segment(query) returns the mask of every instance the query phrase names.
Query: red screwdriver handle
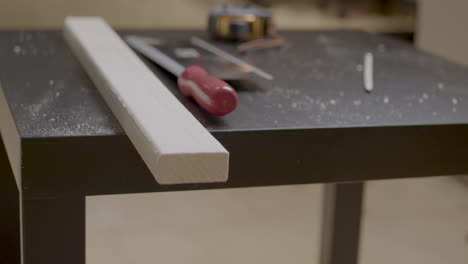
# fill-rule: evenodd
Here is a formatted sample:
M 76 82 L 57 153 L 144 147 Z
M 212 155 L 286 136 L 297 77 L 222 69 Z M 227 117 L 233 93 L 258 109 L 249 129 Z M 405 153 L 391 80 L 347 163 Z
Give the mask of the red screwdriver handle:
M 198 66 L 188 66 L 178 78 L 178 87 L 184 95 L 192 97 L 200 106 L 212 114 L 222 116 L 231 112 L 237 107 L 238 97 L 236 91 L 228 84 L 224 81 L 208 74 L 206 70 Z

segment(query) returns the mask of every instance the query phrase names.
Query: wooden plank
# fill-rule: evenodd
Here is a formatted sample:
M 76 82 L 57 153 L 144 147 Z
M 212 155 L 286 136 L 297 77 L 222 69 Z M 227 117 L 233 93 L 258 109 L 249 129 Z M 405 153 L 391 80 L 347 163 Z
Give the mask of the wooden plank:
M 225 148 L 197 121 L 121 39 L 103 19 L 98 17 L 67 17 L 65 20 L 64 35 L 69 45 L 95 84 L 157 181 L 161 184 L 168 184 L 218 182 L 227 181 L 229 154 Z

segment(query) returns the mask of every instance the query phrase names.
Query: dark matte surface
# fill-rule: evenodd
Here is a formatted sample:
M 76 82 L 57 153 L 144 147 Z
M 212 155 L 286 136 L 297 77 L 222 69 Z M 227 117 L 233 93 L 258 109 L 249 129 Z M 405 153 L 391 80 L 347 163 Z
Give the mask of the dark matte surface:
M 335 31 L 313 32 L 302 31 L 284 32 L 289 42 L 282 49 L 263 51 L 242 56 L 247 61 L 274 75 L 275 81 L 268 81 L 259 77 L 235 86 L 239 89 L 239 106 L 235 112 L 225 117 L 214 117 L 201 110 L 190 100 L 185 98 L 176 90 L 174 78 L 154 65 L 148 64 L 182 102 L 220 141 L 231 153 L 230 178 L 227 184 L 215 184 L 172 186 L 161 186 L 154 182 L 153 178 L 84 71 L 71 54 L 58 31 L 0 31 L 0 79 L 22 138 L 23 162 L 23 190 L 25 195 L 42 196 L 73 193 L 92 194 L 163 191 L 185 189 L 235 187 L 323 182 L 355 181 L 381 178 L 412 177 L 468 173 L 468 69 L 420 52 L 406 43 L 386 37 L 355 31 Z M 358 69 L 367 50 L 373 52 L 375 59 L 375 91 L 369 94 L 362 88 L 362 73 Z M 167 31 L 132 31 L 132 33 L 167 38 L 184 38 L 201 32 Z M 234 47 L 222 42 L 221 47 L 232 52 Z
M 464 126 L 420 126 L 414 127 L 352 128 L 304 130 L 281 130 L 270 133 L 262 131 L 215 133 L 215 135 L 231 153 L 229 178 L 228 183 L 184 185 L 158 185 L 132 145 L 126 137 L 88 137 L 84 139 L 80 137 L 52 138 L 47 140 L 37 139 L 28 139 L 23 142 L 23 148 L 28 150 L 23 156 L 23 195 L 44 196 L 75 193 L 83 193 L 89 195 L 102 194 L 148 192 L 194 189 L 240 187 L 328 182 L 335 182 L 404 177 L 413 177 L 460 174 L 468 171 L 468 128 Z
M 0 263 L 19 264 L 20 262 L 20 244 L 19 211 L 19 194 L 12 171 L 11 171 L 1 137 L 0 138 Z
M 183 98 L 176 88 L 173 79 L 156 67 L 152 67 L 155 71 L 182 101 L 207 128 L 213 131 L 286 129 L 302 128 L 313 129 L 318 128 L 405 125 L 422 125 L 468 123 L 468 70 L 438 58 L 429 56 L 414 49 L 409 44 L 386 37 L 354 31 L 300 32 L 284 32 L 289 42 L 284 48 L 248 54 L 241 57 L 275 76 L 275 81 L 268 81 L 259 77 L 254 79 L 256 87 L 244 87 L 238 84 L 240 100 L 239 108 L 234 113 L 224 117 L 214 117 L 198 109 L 190 100 Z M 123 133 L 118 124 L 96 90 L 64 43 L 58 31 L 4 32 L 0 32 L 0 78 L 13 109 L 13 114 L 22 137 L 38 137 L 114 135 Z M 362 63 L 363 54 L 368 51 L 373 52 L 375 59 L 375 91 L 369 94 L 363 92 L 362 73 L 355 68 Z M 196 32 L 152 31 L 143 35 L 167 38 L 182 38 L 201 34 Z M 221 45 L 228 51 L 234 50 L 230 45 Z M 14 52 L 15 46 L 20 48 L 19 55 Z

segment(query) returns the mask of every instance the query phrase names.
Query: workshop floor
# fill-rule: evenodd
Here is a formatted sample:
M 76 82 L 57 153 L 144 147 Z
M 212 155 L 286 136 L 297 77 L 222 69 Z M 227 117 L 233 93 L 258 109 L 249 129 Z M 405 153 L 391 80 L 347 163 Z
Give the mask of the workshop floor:
M 237 263 L 251 264 L 318 263 L 321 211 L 321 185 L 305 185 L 225 190 L 199 191 L 92 197 L 87 198 L 87 264 L 153 263 L 158 262 L 169 264 L 202 264 Z M 367 184 L 361 259 L 361 264 L 413 264 L 468 263 L 468 185 L 453 177 L 437 177 L 433 178 L 377 181 Z

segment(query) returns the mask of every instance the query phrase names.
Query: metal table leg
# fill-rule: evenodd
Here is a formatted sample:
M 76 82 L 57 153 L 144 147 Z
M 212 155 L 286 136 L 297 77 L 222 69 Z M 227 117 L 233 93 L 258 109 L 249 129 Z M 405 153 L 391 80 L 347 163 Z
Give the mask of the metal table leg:
M 358 259 L 359 243 L 363 198 L 364 182 L 359 183 L 331 184 L 325 184 L 323 207 L 321 254 L 320 264 L 358 264 Z
M 76 264 L 85 264 L 85 196 L 55 197 L 23 197 L 22 206 L 23 216 L 22 220 L 23 232 L 23 264 L 40 264 L 44 263 L 57 264 L 61 263 Z

